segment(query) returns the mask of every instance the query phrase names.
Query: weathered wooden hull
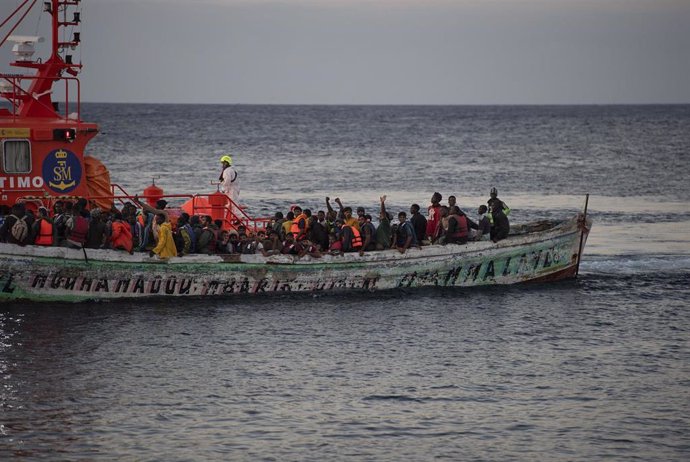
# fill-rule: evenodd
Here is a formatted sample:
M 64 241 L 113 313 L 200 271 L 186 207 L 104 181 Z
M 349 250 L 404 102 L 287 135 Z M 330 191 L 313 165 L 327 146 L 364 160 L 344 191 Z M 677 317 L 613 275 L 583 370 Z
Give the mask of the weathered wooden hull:
M 144 254 L 131 255 L 110 250 L 86 250 L 87 260 L 81 250 L 0 244 L 0 300 L 63 301 L 160 297 L 204 297 L 295 292 L 316 293 L 351 291 L 372 291 L 430 286 L 449 287 L 465 287 L 538 281 L 543 282 L 575 277 L 580 251 L 583 247 L 592 222 L 583 223 L 582 214 L 546 230 L 513 236 L 496 244 L 489 242 L 474 242 L 463 245 L 430 246 L 409 250 L 404 254 L 394 251 L 369 252 L 362 257 L 355 253 L 338 256 L 327 255 L 319 259 L 308 257 L 300 259 L 283 254 L 266 258 L 259 255 L 217 256 L 194 255 L 162 261 Z

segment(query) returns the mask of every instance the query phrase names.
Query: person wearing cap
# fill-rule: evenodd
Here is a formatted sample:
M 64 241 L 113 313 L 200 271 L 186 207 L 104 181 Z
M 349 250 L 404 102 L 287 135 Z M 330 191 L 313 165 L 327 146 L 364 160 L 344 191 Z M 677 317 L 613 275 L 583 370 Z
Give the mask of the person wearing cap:
M 490 233 L 490 239 L 495 243 L 508 237 L 510 228 L 509 221 L 502 207 L 503 203 L 499 201 L 494 201 L 491 206 L 492 223 Z
M 489 220 L 493 223 L 493 215 L 491 212 L 493 209 L 492 205 L 495 203 L 498 203 L 504 214 L 508 216 L 510 212 L 510 208 L 501 200 L 497 196 L 497 189 L 493 186 L 490 191 L 490 197 L 487 203 L 490 214 Z
M 225 194 L 236 204 L 239 199 L 239 191 L 240 193 L 237 171 L 232 166 L 232 157 L 228 155 L 224 155 L 220 159 L 223 169 L 219 177 L 220 185 L 220 191 Z

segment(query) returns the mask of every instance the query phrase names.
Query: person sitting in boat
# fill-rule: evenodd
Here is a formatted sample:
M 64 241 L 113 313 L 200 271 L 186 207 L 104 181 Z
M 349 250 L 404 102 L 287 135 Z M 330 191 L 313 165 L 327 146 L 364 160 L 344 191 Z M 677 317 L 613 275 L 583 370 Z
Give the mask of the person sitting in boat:
M 331 205 L 330 201 L 330 197 L 326 196 L 325 201 L 327 209 L 327 213 L 326 215 L 328 220 L 329 215 L 333 217 L 331 221 L 333 222 L 337 219 L 343 217 L 339 217 L 337 212 L 335 211 Z
M 224 252 L 230 254 L 239 254 L 240 244 L 240 240 L 236 230 L 232 230 L 228 232 L 228 240 L 225 247 Z
M 306 237 L 308 231 L 309 217 L 311 216 L 311 212 L 308 208 L 303 212 L 300 206 L 295 206 L 293 209 L 294 218 L 290 228 L 290 232 L 294 235 L 296 240 L 299 241 Z
M 197 241 L 197 253 L 204 254 L 213 254 L 216 250 L 215 246 L 217 239 L 218 230 L 215 225 L 211 216 L 206 215 L 201 218 L 201 226 Z
M 310 241 L 311 241 L 319 247 L 321 251 L 327 250 L 329 245 L 328 234 L 325 222 L 325 213 L 323 221 L 319 221 L 317 217 L 310 217 L 309 230 L 307 235 Z
M 494 201 L 492 204 L 492 210 L 493 224 L 491 225 L 490 238 L 495 243 L 507 237 L 509 233 L 509 221 L 503 210 L 503 204 L 499 201 Z
M 4 242 L 16 244 L 22 246 L 29 244 L 31 241 L 31 226 L 34 223 L 29 223 L 29 219 L 27 216 L 25 207 L 23 203 L 18 203 L 12 206 L 10 215 L 6 217 L 4 222 L 0 228 L 0 242 Z
M 346 222 L 341 226 L 340 233 L 340 239 L 342 243 L 342 250 L 345 252 L 353 252 L 358 251 L 362 248 L 363 242 L 360 231 L 356 226 L 350 225 Z
M 230 253 L 228 249 L 230 237 L 230 234 L 228 230 L 221 230 L 218 235 L 218 238 L 215 245 L 216 253 L 219 254 L 226 254 Z M 179 250 L 178 255 L 179 257 Z
M 252 235 L 247 234 L 246 231 L 239 233 L 240 238 L 239 253 L 244 254 L 255 254 L 258 246 L 258 242 L 256 238 Z
M 220 191 L 225 194 L 226 194 L 236 205 L 239 199 L 239 195 L 240 191 L 237 171 L 232 166 L 232 157 L 228 155 L 225 155 L 220 158 L 222 169 L 219 179 L 220 183 Z
M 282 226 L 285 220 L 284 216 L 282 212 L 279 211 L 274 214 L 274 216 L 270 224 L 270 228 L 274 230 L 279 237 L 282 235 Z
M 442 196 L 439 192 L 434 192 L 431 198 L 431 204 L 428 208 L 428 214 L 427 225 L 424 236 L 418 236 L 418 240 L 428 239 L 433 240 L 434 235 L 437 230 L 438 224 L 441 218 L 440 215 L 440 201 L 442 200 Z
M 480 205 L 478 209 L 478 214 L 477 229 L 475 233 L 473 233 L 472 239 L 476 241 L 480 241 L 489 240 L 490 236 L 491 228 L 491 224 L 489 218 L 485 215 L 488 210 L 486 205 Z
M 361 225 L 361 220 L 365 215 L 366 213 L 364 207 L 358 206 L 356 209 L 356 213 L 358 221 Z
M 407 221 L 407 214 L 402 210 L 398 215 L 399 224 L 397 226 L 394 239 L 396 248 L 400 253 L 404 254 L 409 247 L 413 246 L 418 246 L 418 241 L 413 227 L 409 221 Z
M 314 258 L 322 258 L 322 253 L 316 244 L 309 240 L 310 239 L 304 238 L 299 243 L 302 248 L 298 255 L 300 258 L 306 255 L 308 255 Z
M 62 246 L 65 239 L 67 215 L 65 213 L 65 204 L 62 200 L 57 200 L 53 206 L 53 212 L 54 238 L 54 246 Z
M 131 202 L 126 202 L 123 206 L 121 210 L 121 215 L 122 213 L 123 220 L 128 221 L 129 217 L 132 216 L 136 218 L 137 212 L 137 207 Z
M 498 203 L 506 216 L 508 216 L 510 212 L 510 208 L 501 200 L 497 196 L 497 189 L 493 186 L 490 191 L 490 197 L 487 203 L 489 211 L 493 210 L 491 204 Z M 490 215 L 490 222 L 492 218 Z
M 448 206 L 443 205 L 439 207 L 438 216 L 438 222 L 435 230 L 431 237 L 431 242 L 435 244 L 445 244 L 445 239 L 448 227 L 449 215 L 449 210 Z
M 454 206 L 457 205 L 456 200 L 456 196 L 452 195 L 449 195 L 447 201 L 448 202 L 447 206 L 449 210 Z
M 337 234 L 334 232 L 329 234 L 329 245 L 328 250 L 331 255 L 340 255 L 343 253 L 343 249 L 342 242 Z M 335 224 L 334 222 L 334 227 L 338 227 L 342 225 L 342 220 L 336 219 Z
M 280 254 L 282 247 L 282 243 L 280 240 L 278 232 L 272 229 L 268 229 L 266 237 L 257 247 L 257 251 L 259 251 L 262 255 L 266 257 L 271 255 Z
M 160 259 L 166 259 L 177 256 L 177 251 L 172 232 L 172 224 L 167 219 L 167 215 L 160 213 L 155 216 L 156 223 L 159 228 L 158 244 L 150 251 L 149 256 L 157 255 Z
M 377 250 L 386 250 L 391 248 L 393 232 L 392 231 L 391 222 L 393 217 L 390 213 L 386 211 L 385 204 L 387 196 L 384 195 L 380 197 L 380 204 L 379 224 L 376 229 L 375 237 L 376 247 Z
M 167 222 L 169 218 L 168 212 L 164 209 L 167 207 L 167 201 L 163 199 L 157 200 L 155 208 L 139 200 L 138 195 L 135 195 L 133 199 L 136 204 L 147 214 L 146 224 L 144 230 L 141 248 L 143 250 L 156 246 L 158 242 L 159 230 L 159 226 L 154 217 L 159 214 L 163 214 Z
M 90 212 L 82 208 L 77 214 L 69 218 L 66 225 L 66 235 L 65 246 L 70 248 L 79 249 L 85 246 L 90 225 Z
M 266 235 L 266 231 L 261 229 L 257 231 L 253 237 L 254 241 L 254 253 L 261 253 L 263 254 L 262 250 L 264 250 L 264 243 L 267 239 Z
M 52 246 L 54 241 L 54 229 L 53 222 L 49 215 L 48 209 L 44 207 L 39 207 L 38 212 L 39 214 L 32 227 L 32 233 L 35 237 L 34 242 L 35 245 L 44 246 Z
M 123 218 L 125 222 L 129 225 L 132 238 L 132 245 L 134 250 L 138 250 L 140 247 L 144 237 L 144 229 L 141 225 L 137 218 L 136 212 L 136 208 L 134 208 L 133 214 L 131 209 L 126 216 L 123 213 Z
M 344 225 L 350 226 L 356 228 L 359 232 L 359 222 L 357 218 L 352 216 L 352 208 L 348 206 L 348 207 L 343 206 L 342 202 L 341 202 L 340 198 L 335 198 L 335 202 L 340 206 L 340 212 L 339 217 L 343 219 Z
M 91 217 L 85 247 L 91 249 L 107 248 L 108 237 L 107 224 L 108 216 L 99 208 L 97 207 L 92 209 L 90 213 Z
M 294 212 L 290 211 L 285 214 L 285 219 L 282 224 L 281 235 L 281 240 L 285 240 L 287 234 L 291 232 L 293 221 L 295 217 Z
M 409 220 L 413 227 L 415 231 L 415 236 L 426 236 L 427 219 L 420 213 L 420 207 L 417 203 L 410 205 L 410 218 Z M 422 245 L 424 237 L 418 239 L 420 245 Z
M 6 205 L 0 205 L 0 229 L 2 226 L 7 216 L 11 215 L 11 209 Z
M 359 252 L 359 256 L 363 256 L 365 251 L 372 251 L 376 250 L 376 228 L 372 221 L 371 215 L 366 214 L 359 218 L 360 224 L 361 236 L 362 242 L 362 246 Z
M 327 232 L 330 234 L 334 232 L 335 232 L 335 221 L 337 220 L 338 216 L 337 212 L 331 208 L 326 213 L 325 219 Z
M 131 226 L 123 218 L 121 212 L 116 212 L 113 217 L 112 228 L 112 233 L 110 237 L 110 248 L 117 250 L 124 250 L 130 253 L 133 253 L 133 238 L 131 232 Z
M 467 218 L 457 205 L 450 208 L 450 214 L 448 218 L 448 226 L 445 235 L 445 244 L 465 244 L 468 240 L 468 233 L 469 227 Z
M 281 252 L 282 254 L 295 255 L 299 255 L 302 250 L 303 250 L 301 245 L 299 242 L 295 241 L 293 233 L 288 232 L 285 237 L 282 247 Z
M 326 215 L 324 211 L 322 210 L 318 210 L 316 216 L 315 221 L 326 227 Z
M 177 221 L 177 226 L 174 232 L 174 237 L 178 254 L 178 256 L 183 256 L 195 252 L 195 235 L 191 224 L 189 223 L 190 215 L 183 211 Z

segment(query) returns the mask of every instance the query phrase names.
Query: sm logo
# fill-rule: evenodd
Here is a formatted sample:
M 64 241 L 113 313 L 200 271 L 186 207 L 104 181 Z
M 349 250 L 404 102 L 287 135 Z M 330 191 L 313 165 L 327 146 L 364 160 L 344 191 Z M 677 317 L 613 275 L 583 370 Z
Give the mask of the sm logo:
M 60 193 L 66 193 L 71 191 L 77 187 L 80 182 L 82 175 L 82 169 L 79 160 L 75 154 L 70 151 L 63 149 L 58 149 L 49 153 L 43 162 L 42 174 L 44 182 L 52 191 Z

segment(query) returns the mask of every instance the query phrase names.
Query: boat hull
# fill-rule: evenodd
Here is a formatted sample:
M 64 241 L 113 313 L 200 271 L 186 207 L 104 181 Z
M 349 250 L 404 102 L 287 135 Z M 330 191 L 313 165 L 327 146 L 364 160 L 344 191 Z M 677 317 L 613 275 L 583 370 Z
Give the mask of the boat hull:
M 574 277 L 591 223 L 579 215 L 550 229 L 510 237 L 496 244 L 489 242 L 474 242 L 463 245 L 429 246 L 400 253 L 394 250 L 366 253 L 362 258 L 356 253 L 337 256 L 329 255 L 319 258 L 278 255 L 266 258 L 259 255 L 212 256 L 194 255 L 162 261 L 143 254 L 130 255 L 126 253 L 106 250 L 78 250 L 62 248 L 21 247 L 9 244 L 0 244 L 0 300 L 61 301 L 77 302 L 91 300 L 168 297 L 215 297 L 280 293 L 322 293 L 352 291 L 372 291 L 426 287 L 466 287 L 552 281 Z

